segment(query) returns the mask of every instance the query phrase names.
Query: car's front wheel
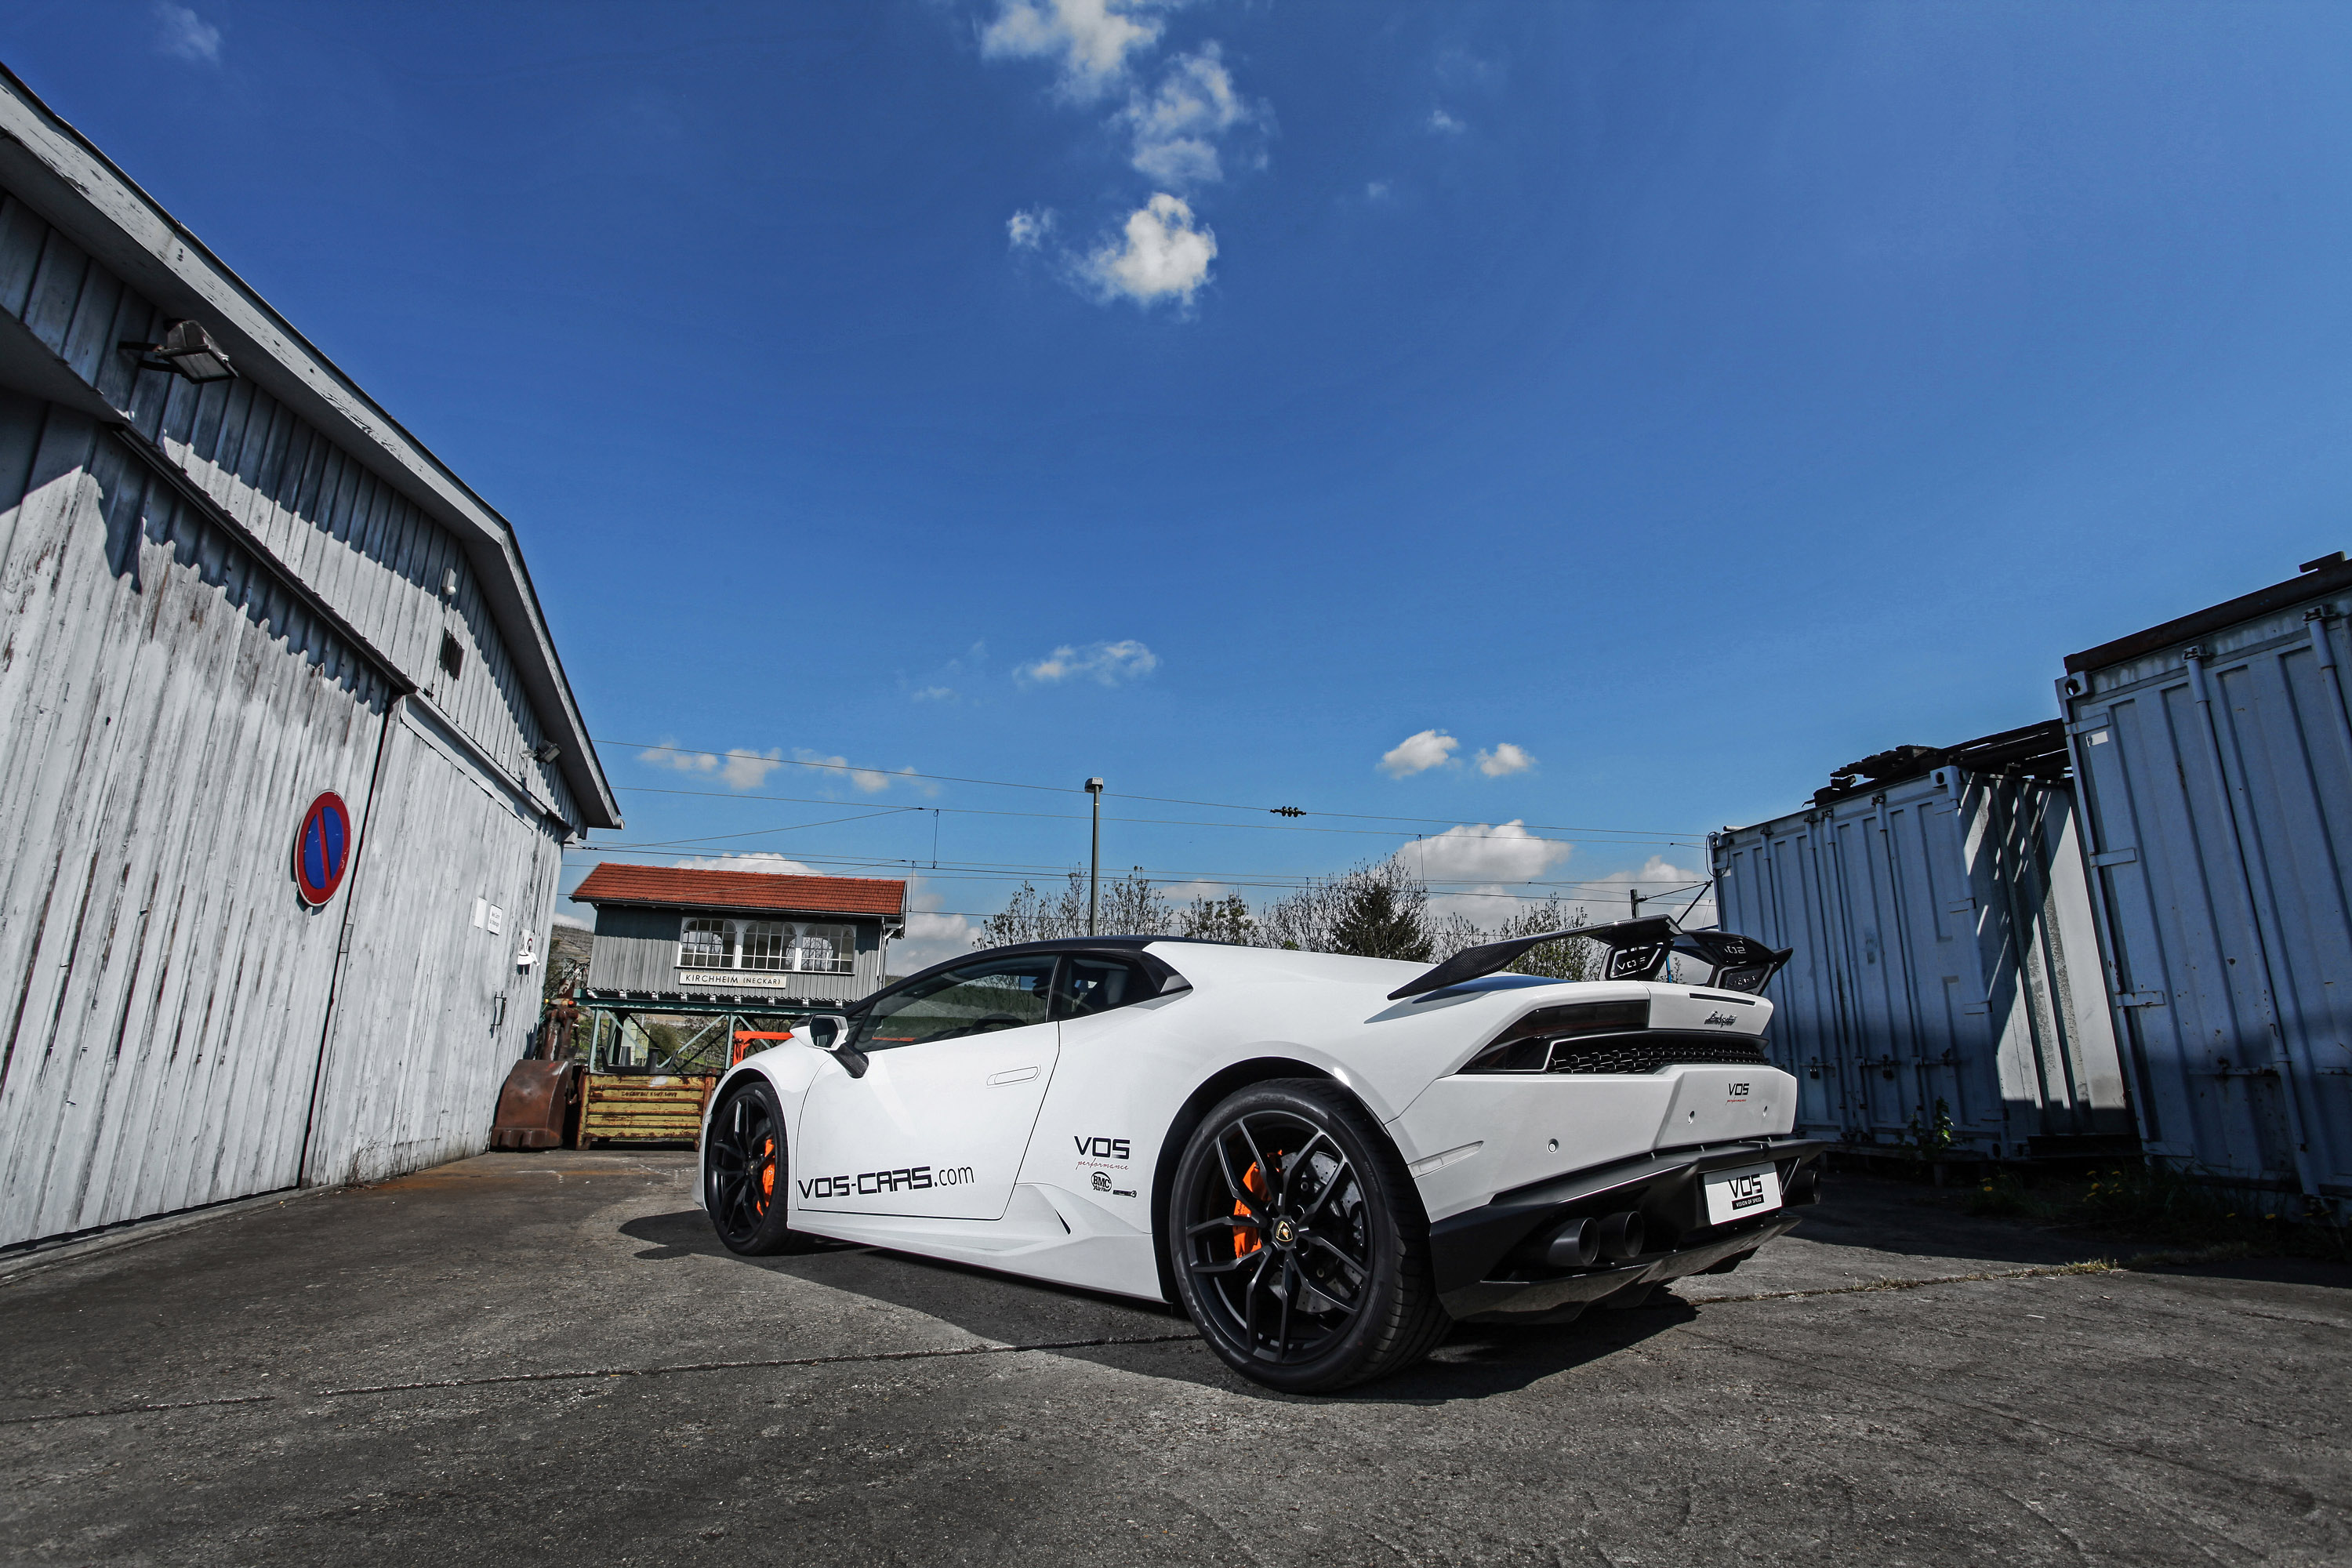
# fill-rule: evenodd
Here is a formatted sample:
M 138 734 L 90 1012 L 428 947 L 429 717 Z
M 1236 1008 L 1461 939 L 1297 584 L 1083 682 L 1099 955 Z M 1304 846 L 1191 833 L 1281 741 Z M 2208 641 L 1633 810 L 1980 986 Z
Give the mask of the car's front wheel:
M 807 1249 L 814 1240 L 786 1226 L 788 1165 L 781 1106 L 772 1087 L 755 1071 L 741 1078 L 709 1121 L 704 1153 L 704 1203 L 723 1244 L 738 1255 L 761 1256 Z
M 1167 1246 L 1186 1310 L 1216 1352 L 1236 1371 L 1268 1386 L 1297 1393 L 1327 1392 L 1399 1370 L 1429 1353 L 1451 1323 L 1436 1299 L 1428 1257 L 1426 1219 L 1399 1156 L 1371 1118 L 1349 1094 L 1322 1079 L 1280 1079 L 1245 1087 L 1217 1105 L 1194 1131 L 1179 1164 L 1171 1194 Z

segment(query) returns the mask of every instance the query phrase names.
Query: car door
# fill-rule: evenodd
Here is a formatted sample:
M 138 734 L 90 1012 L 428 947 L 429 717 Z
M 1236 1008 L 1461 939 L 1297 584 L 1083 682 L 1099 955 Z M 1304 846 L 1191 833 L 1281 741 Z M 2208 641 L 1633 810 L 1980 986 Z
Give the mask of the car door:
M 997 1220 L 1006 1210 L 1038 1111 L 1057 1061 L 1057 1028 L 1049 1013 L 1057 957 L 1046 953 L 1010 956 L 963 965 L 877 999 L 854 1026 L 850 1043 L 867 1058 L 863 1076 L 852 1076 L 838 1059 L 822 1068 L 803 1101 L 794 1164 L 795 1203 L 805 1211 Z

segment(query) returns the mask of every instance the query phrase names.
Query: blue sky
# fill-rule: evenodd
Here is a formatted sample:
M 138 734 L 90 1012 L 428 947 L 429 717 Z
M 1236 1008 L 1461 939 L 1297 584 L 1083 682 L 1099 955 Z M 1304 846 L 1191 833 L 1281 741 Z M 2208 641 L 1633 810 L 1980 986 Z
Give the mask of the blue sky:
M 630 825 L 607 839 L 652 862 L 737 848 L 834 868 L 940 859 L 919 887 L 940 952 L 1023 871 L 1082 862 L 1084 795 L 899 777 L 897 771 L 1060 786 L 1108 778 L 1105 861 L 1185 883 L 1282 884 L 1465 827 L 1417 852 L 1475 915 L 1545 884 L 1595 899 L 1704 863 L 1695 834 L 1794 809 L 1836 764 L 1900 742 L 1946 742 L 2050 716 L 2063 654 L 2272 582 L 2352 537 L 2344 517 L 2352 395 L 2352 10 L 2340 5 L 1065 4 L 402 5 L 17 0 L 0 19 L 0 54 L 513 521 Z

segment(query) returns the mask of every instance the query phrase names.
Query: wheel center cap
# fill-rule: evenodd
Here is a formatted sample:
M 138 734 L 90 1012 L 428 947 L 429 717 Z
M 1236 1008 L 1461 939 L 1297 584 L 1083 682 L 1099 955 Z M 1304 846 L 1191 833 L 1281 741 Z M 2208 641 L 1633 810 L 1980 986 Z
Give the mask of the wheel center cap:
M 1293 1245 L 1297 1239 L 1297 1228 L 1294 1221 L 1287 1216 L 1276 1219 L 1272 1228 L 1272 1238 L 1277 1245 L 1286 1247 Z

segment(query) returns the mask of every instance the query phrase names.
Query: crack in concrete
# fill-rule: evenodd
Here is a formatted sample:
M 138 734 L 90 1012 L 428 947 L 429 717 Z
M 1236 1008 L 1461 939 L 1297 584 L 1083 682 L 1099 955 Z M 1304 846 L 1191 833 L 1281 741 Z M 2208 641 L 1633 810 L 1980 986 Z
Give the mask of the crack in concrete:
M 1700 1307 L 1918 1289 L 1936 1285 L 2035 1278 L 2050 1278 L 2122 1271 L 2119 1266 L 2108 1259 L 2095 1259 L 2064 1265 L 2041 1266 L 1912 1279 L 1882 1279 L 1846 1286 L 1720 1296 L 1694 1296 L 1683 1298 L 1690 1306 Z
M 129 1405 L 87 1410 L 0 1417 L 0 1426 L 5 1426 L 221 1406 L 249 1405 L 277 1401 L 278 1394 L 257 1394 L 213 1399 Z
M 274 1402 L 283 1398 L 325 1398 L 533 1383 L 667 1375 L 679 1373 L 887 1363 L 1200 1341 L 1196 1332 L 1187 1332 L 1154 1336 L 1112 1337 L 1012 1344 L 989 1344 L 927 1350 L 667 1364 L 647 1367 L 616 1367 L 441 1379 L 309 1391 L 291 1395 L 269 1394 L 161 1404 L 129 1405 L 86 1410 L 0 1417 L 3 1426 Z

